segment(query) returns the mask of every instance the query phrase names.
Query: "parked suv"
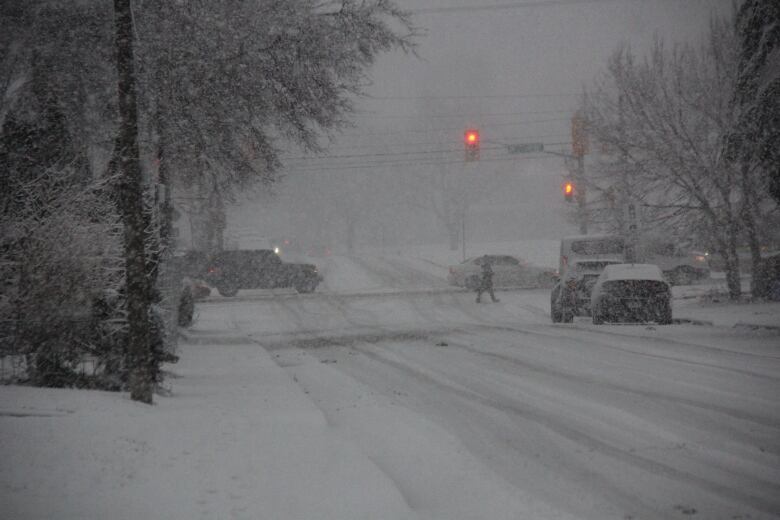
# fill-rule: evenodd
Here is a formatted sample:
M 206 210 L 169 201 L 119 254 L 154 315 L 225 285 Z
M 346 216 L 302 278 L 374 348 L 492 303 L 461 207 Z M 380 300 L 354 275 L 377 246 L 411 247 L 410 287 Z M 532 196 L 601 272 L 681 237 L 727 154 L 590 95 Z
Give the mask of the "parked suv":
M 589 316 L 591 292 L 596 281 L 607 265 L 623 263 L 621 260 L 592 258 L 592 259 L 569 262 L 560 280 L 553 288 L 551 294 L 551 318 L 554 323 L 562 322 L 569 323 L 573 321 L 574 316 Z
M 205 280 L 211 285 L 215 287 L 221 296 L 233 296 L 241 289 L 268 289 L 293 287 L 298 293 L 309 293 L 314 291 L 322 278 L 314 264 L 297 264 L 283 262 L 273 250 L 259 249 L 261 250 L 232 250 L 219 252 L 209 260 Z

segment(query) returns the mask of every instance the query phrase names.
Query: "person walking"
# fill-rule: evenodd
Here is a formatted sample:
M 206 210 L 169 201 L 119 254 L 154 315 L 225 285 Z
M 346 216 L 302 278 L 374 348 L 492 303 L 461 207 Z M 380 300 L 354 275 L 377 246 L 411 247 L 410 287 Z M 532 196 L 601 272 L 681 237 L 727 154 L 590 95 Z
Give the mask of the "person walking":
M 476 303 L 481 303 L 481 296 L 483 292 L 488 292 L 493 302 L 499 302 L 500 300 L 495 296 L 493 286 L 493 277 L 494 273 L 492 267 L 491 262 L 488 256 L 484 255 L 482 259 L 482 276 L 477 291 Z

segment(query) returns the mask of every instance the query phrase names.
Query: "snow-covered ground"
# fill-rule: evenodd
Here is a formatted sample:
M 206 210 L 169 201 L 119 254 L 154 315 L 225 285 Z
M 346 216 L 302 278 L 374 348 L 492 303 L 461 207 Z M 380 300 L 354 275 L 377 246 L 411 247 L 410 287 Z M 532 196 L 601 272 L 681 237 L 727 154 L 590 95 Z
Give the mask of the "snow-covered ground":
M 780 324 L 780 304 L 732 304 L 695 298 L 696 294 L 718 294 L 718 284 L 675 288 L 674 318 L 710 321 L 714 325 L 594 326 L 583 318 L 570 325 L 549 323 L 549 290 L 501 291 L 499 304 L 474 304 L 473 295 L 445 285 L 446 266 L 460 257 L 442 247 L 421 247 L 383 256 L 378 252 L 315 259 L 326 278 L 321 291 L 303 296 L 287 291 L 243 291 L 234 299 L 213 296 L 197 306 L 198 318 L 180 346 L 181 362 L 168 367 L 167 391 L 151 407 L 132 402 L 125 394 L 5 386 L 0 389 L 0 518 L 479 519 L 777 518 L 780 507 L 780 337 L 774 329 L 733 327 L 735 323 Z M 556 248 L 517 244 L 485 246 L 492 251 L 514 253 L 540 265 L 555 265 Z

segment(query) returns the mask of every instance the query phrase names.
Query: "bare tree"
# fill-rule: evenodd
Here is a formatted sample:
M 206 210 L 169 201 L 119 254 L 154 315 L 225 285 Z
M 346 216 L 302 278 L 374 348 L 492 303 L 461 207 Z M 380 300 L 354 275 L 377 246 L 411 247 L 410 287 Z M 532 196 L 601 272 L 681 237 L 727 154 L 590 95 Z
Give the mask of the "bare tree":
M 610 59 L 607 76 L 587 95 L 585 106 L 590 134 L 610 151 L 613 176 L 609 174 L 605 190 L 619 190 L 639 201 L 657 220 L 684 223 L 689 229 L 704 233 L 724 259 L 730 296 L 737 299 L 741 293 L 737 249 L 743 229 L 757 226 L 757 211 L 762 211 L 757 163 L 747 160 L 737 163 L 726 158 L 727 139 L 738 118 L 732 99 L 737 77 L 737 49 L 733 24 L 724 20 L 713 20 L 707 40 L 701 48 L 675 47 L 669 50 L 659 41 L 648 58 L 640 62 L 627 48 L 620 47 Z
M 159 179 L 183 189 L 216 190 L 225 202 L 231 200 L 234 188 L 273 183 L 279 164 L 279 143 L 294 143 L 308 151 L 321 151 L 320 136 L 347 126 L 354 99 L 368 82 L 367 69 L 379 53 L 396 48 L 411 50 L 416 32 L 408 15 L 388 0 L 324 3 L 303 0 L 246 2 L 196 0 L 189 2 L 165 2 L 149 4 L 136 15 L 139 22 L 142 103 L 157 140 L 156 154 L 160 159 Z
M 388 0 L 324 3 L 308 0 L 237 2 L 230 1 L 146 2 L 115 0 L 113 13 L 104 3 L 88 1 L 56 2 L 33 0 L 26 2 L 4 2 L 0 8 L 0 89 L 0 123 L 29 89 L 30 70 L 40 72 L 59 99 L 67 123 L 93 170 L 120 173 L 116 197 L 124 223 L 127 266 L 127 297 L 131 364 L 139 369 L 132 377 L 132 398 L 151 402 L 149 344 L 150 306 L 156 273 L 170 233 L 172 188 L 175 184 L 221 203 L 228 202 L 235 188 L 273 182 L 280 164 L 278 156 L 282 143 L 294 142 L 306 149 L 318 150 L 321 137 L 347 125 L 354 98 L 368 82 L 367 69 L 378 54 L 395 48 L 410 49 L 416 32 L 407 15 Z M 162 194 L 162 214 L 144 213 L 151 193 Z M 154 163 L 152 157 L 159 159 L 159 169 L 141 166 Z M 159 245 L 149 231 L 159 228 Z M 155 184 L 165 185 L 166 190 L 149 190 Z M 116 140 L 104 138 L 116 132 Z
M 776 201 L 780 202 L 780 120 L 780 4 L 772 0 L 746 0 L 739 8 L 736 19 L 739 42 L 738 80 L 734 100 L 741 113 L 739 127 L 735 130 L 732 141 L 733 153 L 743 161 L 746 156 L 754 155 L 758 157 L 768 181 L 769 187 Z

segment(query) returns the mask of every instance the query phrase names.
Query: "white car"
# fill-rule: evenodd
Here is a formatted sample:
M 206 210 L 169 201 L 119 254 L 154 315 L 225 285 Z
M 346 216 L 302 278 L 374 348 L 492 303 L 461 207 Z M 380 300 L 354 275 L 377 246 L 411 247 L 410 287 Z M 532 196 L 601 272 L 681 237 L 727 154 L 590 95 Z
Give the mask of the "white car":
M 485 261 L 490 262 L 494 273 L 493 280 L 494 287 L 551 287 L 557 278 L 554 270 L 531 265 L 519 258 L 509 255 L 484 255 L 471 258 L 457 265 L 449 266 L 448 283 L 455 286 L 464 287 L 470 290 L 475 290 L 479 285 L 482 275 L 482 266 Z
M 598 278 L 591 293 L 591 311 L 593 324 L 601 324 L 606 321 L 627 322 L 640 322 L 653 321 L 659 324 L 672 324 L 671 289 L 659 266 L 648 264 L 613 264 L 607 266 Z

